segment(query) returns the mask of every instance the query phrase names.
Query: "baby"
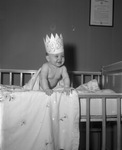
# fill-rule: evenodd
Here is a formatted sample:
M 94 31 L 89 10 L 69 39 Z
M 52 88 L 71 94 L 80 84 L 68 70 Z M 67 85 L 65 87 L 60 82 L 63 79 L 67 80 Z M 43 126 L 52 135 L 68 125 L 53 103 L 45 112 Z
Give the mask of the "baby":
M 43 90 L 47 95 L 51 95 L 53 93 L 53 89 L 59 86 L 63 87 L 64 89 L 63 91 L 67 93 L 68 95 L 70 92 L 70 81 L 68 73 L 66 67 L 64 65 L 65 59 L 64 54 L 63 39 L 62 35 L 58 36 L 58 34 L 55 34 L 55 38 L 53 34 L 52 33 L 50 39 L 47 34 L 46 36 L 46 40 L 45 38 L 44 41 L 46 52 L 46 59 L 48 61 L 44 64 L 42 66 L 40 74 L 40 85 Z

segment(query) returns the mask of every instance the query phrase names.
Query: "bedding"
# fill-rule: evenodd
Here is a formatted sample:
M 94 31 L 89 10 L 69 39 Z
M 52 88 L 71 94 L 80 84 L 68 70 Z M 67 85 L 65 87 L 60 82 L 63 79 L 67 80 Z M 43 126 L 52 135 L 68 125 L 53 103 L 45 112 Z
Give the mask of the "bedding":
M 79 95 L 81 94 L 85 94 L 89 93 L 90 95 L 90 93 L 99 94 L 111 94 L 115 93 L 113 90 L 109 89 L 100 89 L 99 85 L 96 79 L 92 79 L 94 80 L 91 80 L 88 82 L 77 87 L 76 89 Z
M 95 92 L 100 90 L 98 83 L 96 79 L 92 79 L 94 80 L 91 80 L 88 82 L 84 84 L 83 84 L 76 88 L 80 93 L 80 91 L 83 92 L 83 91 L 86 92 L 84 91 L 89 92 Z
M 55 91 L 51 96 L 47 96 L 44 92 L 38 91 L 34 91 L 16 88 L 15 87 L 1 86 L 0 97 L 0 111 L 2 115 L 0 130 L 1 131 L 0 135 L 1 143 L 1 150 L 56 150 L 60 149 L 71 150 L 77 150 L 79 145 L 79 102 L 77 93 L 74 89 L 68 97 L 65 93 Z

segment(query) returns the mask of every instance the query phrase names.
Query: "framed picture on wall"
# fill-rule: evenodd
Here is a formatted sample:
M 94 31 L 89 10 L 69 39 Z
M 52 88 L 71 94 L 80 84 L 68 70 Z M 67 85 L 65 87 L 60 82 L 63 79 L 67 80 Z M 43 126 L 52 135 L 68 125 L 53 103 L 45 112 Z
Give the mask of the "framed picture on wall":
M 90 0 L 90 20 L 89 18 L 90 22 L 89 20 L 90 25 L 101 26 L 113 26 L 113 10 L 114 6 L 113 8 L 114 3 L 113 5 L 114 0 Z

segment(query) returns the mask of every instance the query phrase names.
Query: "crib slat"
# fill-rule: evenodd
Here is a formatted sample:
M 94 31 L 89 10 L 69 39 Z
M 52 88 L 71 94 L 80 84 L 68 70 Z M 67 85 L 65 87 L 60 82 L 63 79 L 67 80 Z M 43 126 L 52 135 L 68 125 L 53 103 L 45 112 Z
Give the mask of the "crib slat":
M 85 75 L 81 74 L 81 86 L 84 82 L 84 76 Z
M 31 73 L 31 79 L 32 77 L 34 74 L 35 73 Z
M 102 119 L 103 117 L 102 124 L 102 150 L 105 150 L 106 148 L 106 98 L 104 98 L 106 97 L 102 98 Z
M 86 101 L 86 150 L 89 150 L 90 146 L 90 98 L 87 98 Z
M 97 79 L 99 84 L 100 84 L 100 76 L 98 75 L 97 77 L 99 78 Z
M 118 98 L 117 101 L 117 150 L 121 150 L 121 98 Z
M 74 77 L 73 73 L 71 73 L 71 87 L 73 87 L 73 81 Z
M 2 75 L 0 71 L 0 85 L 2 81 Z
M 12 85 L 12 72 L 10 72 L 9 75 L 9 85 Z
M 93 80 L 93 76 L 94 77 L 92 73 L 91 78 L 91 80 Z
M 23 82 L 23 73 L 20 73 L 20 86 L 22 86 Z

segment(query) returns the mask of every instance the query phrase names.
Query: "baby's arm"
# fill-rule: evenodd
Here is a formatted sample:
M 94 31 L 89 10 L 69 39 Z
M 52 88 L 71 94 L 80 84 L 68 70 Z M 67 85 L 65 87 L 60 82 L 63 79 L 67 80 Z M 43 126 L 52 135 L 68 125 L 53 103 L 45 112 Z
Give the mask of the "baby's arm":
M 70 84 L 70 82 L 69 76 L 67 70 L 65 66 L 63 66 L 62 76 L 63 78 L 64 86 L 64 90 L 68 95 L 71 91 Z
M 40 84 L 42 88 L 47 95 L 51 95 L 53 92 L 54 91 L 49 88 L 48 77 L 48 73 L 49 69 L 48 71 L 48 65 L 46 64 L 45 63 L 42 67 L 40 75 Z
M 65 66 L 63 66 L 62 76 L 63 78 L 65 88 L 66 87 L 70 87 L 70 81 L 69 76 L 67 70 Z

